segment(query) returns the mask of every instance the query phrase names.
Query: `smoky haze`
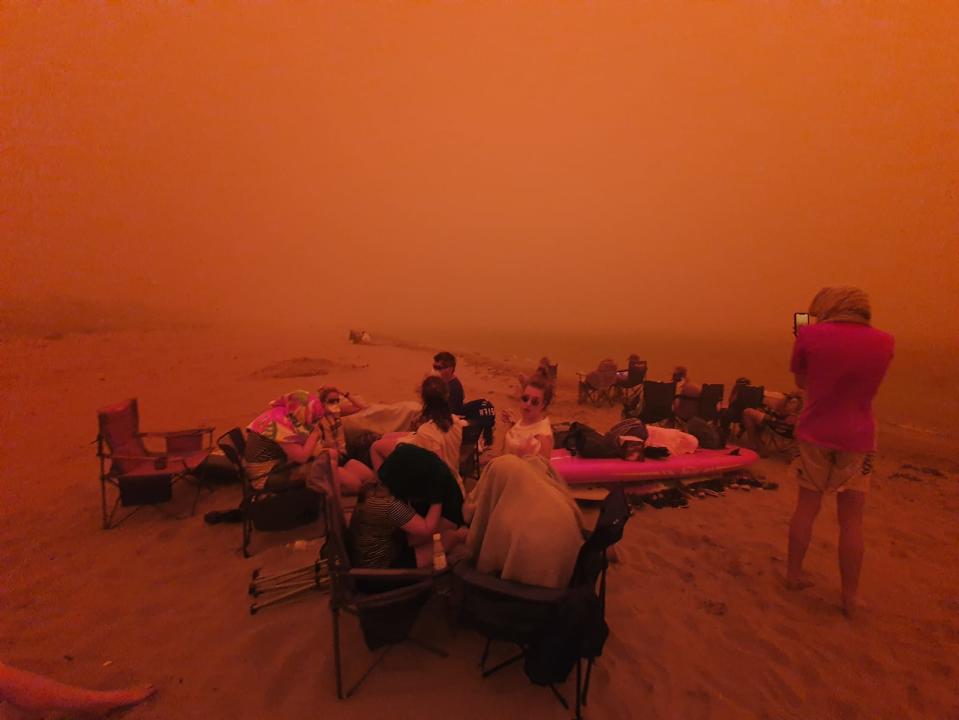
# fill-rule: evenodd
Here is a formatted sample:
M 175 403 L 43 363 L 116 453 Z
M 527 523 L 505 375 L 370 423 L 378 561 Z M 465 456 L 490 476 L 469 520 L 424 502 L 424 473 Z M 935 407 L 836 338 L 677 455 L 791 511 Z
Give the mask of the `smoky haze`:
M 959 6 L 948 2 L 331 3 L 35 3 L 5 2 L 0 10 L 0 82 L 2 282 L 4 296 L 122 301 L 219 317 L 234 307 L 250 322 L 295 322 L 306 314 L 360 326 L 420 328 L 470 322 L 486 328 L 558 327 L 565 322 L 642 330 L 682 324 L 687 330 L 779 331 L 822 284 L 857 283 L 872 292 L 877 323 L 895 332 L 953 341 L 958 334 L 959 124 Z

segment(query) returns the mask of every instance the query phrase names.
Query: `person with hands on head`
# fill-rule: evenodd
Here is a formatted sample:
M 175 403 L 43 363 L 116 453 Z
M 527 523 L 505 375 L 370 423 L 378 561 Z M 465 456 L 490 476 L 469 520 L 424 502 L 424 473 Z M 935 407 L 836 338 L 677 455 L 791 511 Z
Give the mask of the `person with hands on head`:
M 331 453 L 337 491 L 355 495 L 362 486 L 373 480 L 373 473 L 371 469 L 357 460 L 348 458 L 346 438 L 341 419 L 344 410 L 356 411 L 363 407 L 355 401 L 350 402 L 350 394 L 340 390 L 334 386 L 325 386 L 318 391 L 319 400 L 322 406 L 322 413 L 316 421 L 314 431 L 319 432 L 318 441 L 321 448 Z

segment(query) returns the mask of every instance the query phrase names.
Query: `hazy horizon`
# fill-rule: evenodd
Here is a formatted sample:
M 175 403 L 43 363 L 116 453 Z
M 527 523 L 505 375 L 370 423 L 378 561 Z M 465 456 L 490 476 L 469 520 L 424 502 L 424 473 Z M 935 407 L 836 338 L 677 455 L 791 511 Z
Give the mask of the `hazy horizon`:
M 466 323 L 484 332 L 618 332 L 772 336 L 784 331 L 821 285 L 858 283 L 872 294 L 877 325 L 901 335 L 952 345 L 959 336 L 959 136 L 955 124 L 959 100 L 959 7 L 946 4 L 740 2 L 270 4 L 6 3 L 0 8 L 0 177 L 0 299 L 44 303 L 84 301 L 110 308 L 136 304 L 177 315 L 295 327 L 309 321 L 444 331 Z

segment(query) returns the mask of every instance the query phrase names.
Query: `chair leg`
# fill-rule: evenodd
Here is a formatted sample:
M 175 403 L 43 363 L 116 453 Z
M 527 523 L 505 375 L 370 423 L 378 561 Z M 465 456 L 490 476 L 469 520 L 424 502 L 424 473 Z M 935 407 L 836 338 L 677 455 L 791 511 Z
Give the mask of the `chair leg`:
M 343 700 L 342 683 L 341 651 L 340 646 L 339 619 L 339 611 L 335 607 L 331 607 L 334 653 L 334 662 L 335 678 L 337 698 Z
M 482 671 L 485 671 L 485 664 L 488 657 L 489 652 L 492 642 L 492 638 L 487 638 L 486 644 L 482 655 L 479 663 Z
M 483 670 L 482 677 L 486 678 L 504 668 L 517 662 L 525 657 L 525 652 L 521 651 L 520 653 L 500 663 L 489 669 Z
M 349 698 L 352 694 L 358 690 L 360 686 L 371 673 L 389 653 L 393 649 L 394 645 L 388 645 L 373 662 L 356 682 L 346 693 L 345 697 Z
M 562 705 L 564 709 L 569 709 L 569 705 L 566 699 L 559 691 L 554 684 L 550 683 L 549 687 L 557 701 Z
M 249 510 L 244 510 L 244 515 L 242 523 L 242 553 L 244 558 L 248 558 L 251 556 L 249 552 L 249 546 L 252 533 L 252 519 L 249 514 Z
M 587 663 L 587 667 L 585 679 L 583 686 L 582 697 L 582 704 L 585 706 L 588 702 L 588 692 L 590 684 L 591 672 L 594 663 L 594 659 L 590 658 Z

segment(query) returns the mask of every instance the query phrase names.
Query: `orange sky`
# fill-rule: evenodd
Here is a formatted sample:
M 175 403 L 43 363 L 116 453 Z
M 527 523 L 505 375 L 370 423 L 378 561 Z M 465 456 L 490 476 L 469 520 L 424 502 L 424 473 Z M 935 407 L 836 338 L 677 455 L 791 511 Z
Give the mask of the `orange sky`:
M 824 283 L 854 282 L 873 292 L 878 325 L 940 338 L 959 336 L 959 6 L 948 2 L 398 2 L 180 3 L 4 2 L 0 9 L 0 218 L 2 295 L 60 294 L 105 299 L 138 298 L 160 306 L 244 309 L 258 318 L 333 313 L 346 324 L 454 323 L 464 316 L 503 326 L 560 323 L 562 306 L 579 305 L 583 318 L 601 315 L 611 326 L 716 323 L 735 329 L 781 329 Z

